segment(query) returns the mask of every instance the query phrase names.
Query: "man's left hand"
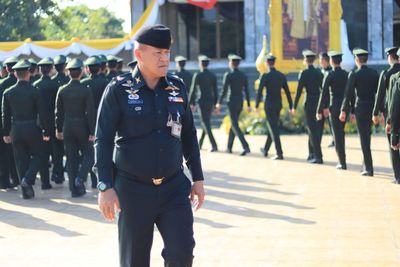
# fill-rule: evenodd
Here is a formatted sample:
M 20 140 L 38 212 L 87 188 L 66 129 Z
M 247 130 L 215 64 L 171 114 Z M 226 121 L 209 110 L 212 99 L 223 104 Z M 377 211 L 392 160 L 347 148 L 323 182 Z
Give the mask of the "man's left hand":
M 194 208 L 195 212 L 196 211 L 199 209 L 200 209 L 204 202 L 205 196 L 204 186 L 204 182 L 202 181 L 197 181 L 193 183 L 191 192 L 190 197 L 190 199 Z

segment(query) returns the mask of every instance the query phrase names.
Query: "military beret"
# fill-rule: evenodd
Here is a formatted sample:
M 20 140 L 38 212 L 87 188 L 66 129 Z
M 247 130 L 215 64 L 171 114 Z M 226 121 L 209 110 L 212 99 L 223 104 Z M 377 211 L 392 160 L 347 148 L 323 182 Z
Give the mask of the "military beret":
M 276 59 L 276 57 L 272 54 L 270 53 L 264 58 L 268 61 L 275 61 Z
M 131 68 L 132 69 L 134 69 L 137 64 L 137 61 L 132 61 L 128 63 L 127 66 Z
M 209 59 L 206 55 L 199 55 L 198 58 L 199 61 L 210 61 L 210 57 Z
M 229 54 L 228 57 L 228 59 L 232 61 L 233 60 L 241 60 L 243 59 L 239 56 L 234 54 Z
M 39 67 L 41 65 L 53 65 L 54 63 L 53 59 L 49 57 L 44 57 L 46 58 L 41 59 L 38 63 Z
M 119 63 L 125 62 L 124 61 L 124 59 L 123 58 L 119 58 L 118 56 L 117 61 Z
M 98 57 L 94 56 L 90 56 L 92 57 L 87 58 L 84 63 L 85 66 L 98 65 L 100 65 L 100 59 L 99 61 Z
M 66 56 L 62 55 L 57 55 L 59 56 L 55 56 L 54 59 L 54 64 L 57 65 L 62 64 L 66 64 Z
M 342 53 L 337 51 L 332 50 L 330 51 L 326 54 L 330 57 L 338 57 L 343 55 Z
M 4 61 L 4 62 L 5 65 L 9 65 L 16 64 L 19 60 L 17 57 L 13 56 L 8 58 Z
M 140 43 L 162 49 L 170 49 L 172 41 L 171 33 L 169 28 L 165 26 L 160 24 L 155 24 L 157 25 L 146 26 L 148 27 L 143 27 L 137 34 L 135 38 L 136 41 Z
M 33 65 L 37 65 L 38 64 L 36 60 L 32 58 L 30 58 L 27 60 L 31 63 L 31 67 Z
M 66 67 L 66 69 L 78 69 L 83 67 L 83 63 L 81 59 L 77 58 L 73 58 L 75 59 L 71 59 L 68 63 Z
M 385 49 L 385 52 L 388 56 L 390 54 L 394 54 L 398 51 L 399 47 L 390 47 Z
M 31 64 L 28 60 L 24 59 L 22 59 L 18 61 L 12 68 L 14 70 L 21 70 L 30 68 Z
M 303 56 L 306 57 L 316 57 L 316 55 L 313 51 L 309 50 L 303 50 L 302 53 Z
M 108 63 L 109 62 L 117 62 L 118 60 L 118 58 L 112 55 L 109 55 L 106 57 Z
M 174 60 L 175 60 L 175 62 L 187 61 L 186 60 L 188 59 L 186 57 L 179 55 L 177 56 L 176 56 Z
M 368 51 L 361 48 L 354 48 L 352 52 L 353 52 L 353 55 L 358 56 L 368 55 L 369 53 Z

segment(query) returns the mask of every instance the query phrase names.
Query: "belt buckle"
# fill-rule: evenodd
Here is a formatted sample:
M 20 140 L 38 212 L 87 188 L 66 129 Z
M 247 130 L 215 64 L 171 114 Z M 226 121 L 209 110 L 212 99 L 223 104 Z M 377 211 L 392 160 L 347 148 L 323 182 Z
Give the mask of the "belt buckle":
M 165 177 L 160 177 L 162 178 L 152 178 L 152 180 L 153 184 L 157 186 L 161 185 Z

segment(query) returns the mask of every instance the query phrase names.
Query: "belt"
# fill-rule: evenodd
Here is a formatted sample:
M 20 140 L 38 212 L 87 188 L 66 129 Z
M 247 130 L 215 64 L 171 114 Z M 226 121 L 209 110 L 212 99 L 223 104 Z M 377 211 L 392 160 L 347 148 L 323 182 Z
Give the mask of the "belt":
M 125 171 L 118 169 L 117 172 L 117 177 L 120 176 L 126 179 L 141 183 L 146 184 L 157 186 L 159 186 L 163 184 L 166 184 L 175 178 L 178 174 L 182 172 L 182 168 L 179 168 L 176 172 L 169 176 L 165 176 L 148 178 L 141 177 L 134 175 L 131 174 Z

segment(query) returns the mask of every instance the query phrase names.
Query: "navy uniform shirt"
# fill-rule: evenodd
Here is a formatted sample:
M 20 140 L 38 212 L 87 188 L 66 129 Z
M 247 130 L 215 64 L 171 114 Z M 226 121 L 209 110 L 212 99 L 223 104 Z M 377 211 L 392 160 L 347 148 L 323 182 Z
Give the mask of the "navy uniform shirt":
M 182 168 L 183 156 L 186 160 L 186 164 L 191 172 L 194 181 L 203 180 L 203 176 L 197 139 L 196 132 L 185 86 L 181 79 L 170 74 L 160 79 L 154 90 L 148 88 L 140 72 L 136 66 L 132 73 L 128 73 L 114 78 L 107 87 L 104 93 L 100 104 L 97 123 L 95 144 L 96 152 L 96 166 L 100 181 L 108 183 L 112 182 L 113 160 L 117 169 L 122 171 L 139 180 L 149 182 L 152 178 L 169 177 L 178 172 Z M 170 113 L 174 121 L 179 120 L 182 124 L 181 139 L 171 135 L 171 127 L 166 126 Z M 116 152 L 113 158 L 114 147 Z
M 317 111 L 318 113 L 322 113 L 324 108 L 326 108 L 330 106 L 337 105 L 341 106 L 343 99 L 348 76 L 348 73 L 340 67 L 335 67 L 333 71 L 329 72 L 325 77 L 323 82 L 322 93 L 320 97 L 318 106 Z M 327 107 L 325 103 L 330 103 Z
M 306 103 L 308 99 L 314 99 L 318 102 L 320 95 L 320 89 L 323 79 L 323 74 L 317 69 L 312 65 L 310 65 L 310 66 L 299 74 L 299 78 L 296 95 L 294 103 L 294 109 L 297 109 L 298 103 L 300 99 L 302 92 L 305 86 L 306 92 L 306 96 L 305 101 Z

